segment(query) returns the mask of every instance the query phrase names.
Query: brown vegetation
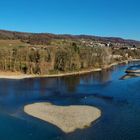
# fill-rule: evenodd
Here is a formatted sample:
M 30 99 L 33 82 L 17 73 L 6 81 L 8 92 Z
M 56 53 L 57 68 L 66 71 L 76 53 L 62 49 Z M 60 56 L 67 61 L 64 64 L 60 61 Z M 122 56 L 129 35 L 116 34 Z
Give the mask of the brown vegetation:
M 140 49 L 129 50 L 131 49 L 113 49 L 115 45 L 128 46 L 134 46 L 134 44 L 140 44 L 138 41 L 125 40 L 118 38 L 105 38 L 90 36 L 82 36 L 84 35 L 78 36 L 64 35 L 42 34 L 38 34 L 24 33 L 4 31 L 0 31 L 0 71 L 21 72 L 25 74 L 38 74 L 40 75 L 53 74 L 78 71 L 96 68 L 101 68 L 106 66 L 114 62 L 118 61 L 126 60 L 130 58 L 140 58 Z M 109 45 L 111 41 L 111 45 L 107 46 Z

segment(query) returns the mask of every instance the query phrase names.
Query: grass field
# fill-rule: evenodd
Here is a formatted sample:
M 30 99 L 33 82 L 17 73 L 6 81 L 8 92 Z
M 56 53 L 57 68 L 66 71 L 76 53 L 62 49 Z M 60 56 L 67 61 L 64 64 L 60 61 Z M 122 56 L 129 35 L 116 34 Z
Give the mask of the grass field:
M 0 48 L 5 47 L 13 47 L 11 48 L 16 47 L 23 46 L 27 46 L 29 44 L 24 43 L 19 40 L 0 40 Z

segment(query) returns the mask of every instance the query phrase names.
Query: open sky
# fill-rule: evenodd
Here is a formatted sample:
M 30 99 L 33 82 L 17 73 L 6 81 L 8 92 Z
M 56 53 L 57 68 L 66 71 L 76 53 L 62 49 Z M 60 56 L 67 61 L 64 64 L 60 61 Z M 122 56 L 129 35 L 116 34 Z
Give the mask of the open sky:
M 110 36 L 127 38 L 140 40 L 140 0 L 0 0 L 0 29 L 13 30 L 17 31 L 32 32 L 45 32 L 61 34 L 83 34 L 103 36 Z

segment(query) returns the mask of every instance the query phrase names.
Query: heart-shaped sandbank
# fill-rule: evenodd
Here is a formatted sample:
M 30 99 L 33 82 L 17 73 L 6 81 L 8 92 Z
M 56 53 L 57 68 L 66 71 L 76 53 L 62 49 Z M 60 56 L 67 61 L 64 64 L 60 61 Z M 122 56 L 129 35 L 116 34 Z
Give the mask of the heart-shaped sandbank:
M 90 126 L 90 124 L 101 116 L 101 111 L 98 109 L 94 107 L 90 106 L 75 105 L 73 106 L 60 106 L 54 105 L 50 103 L 33 103 L 35 104 L 27 105 L 24 107 L 24 111 L 28 114 L 35 117 L 48 122 L 58 127 L 66 133 L 71 132 L 77 129 L 81 129 Z

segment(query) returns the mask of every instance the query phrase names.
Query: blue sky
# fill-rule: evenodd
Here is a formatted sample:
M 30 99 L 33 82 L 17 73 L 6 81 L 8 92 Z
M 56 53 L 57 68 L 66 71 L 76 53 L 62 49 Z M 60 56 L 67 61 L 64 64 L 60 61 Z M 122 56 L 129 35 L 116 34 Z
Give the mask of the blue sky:
M 113 36 L 140 40 L 140 0 L 0 0 L 0 29 L 13 30 L 17 31 L 32 32 L 45 32 L 61 34 L 83 34 L 103 36 Z

